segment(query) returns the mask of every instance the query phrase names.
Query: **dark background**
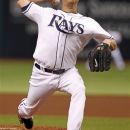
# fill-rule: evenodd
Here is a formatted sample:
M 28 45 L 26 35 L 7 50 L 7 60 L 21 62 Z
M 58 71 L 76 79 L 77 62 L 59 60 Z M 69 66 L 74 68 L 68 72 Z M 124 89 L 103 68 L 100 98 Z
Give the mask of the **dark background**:
M 37 26 L 22 15 L 19 8 L 17 8 L 16 3 L 17 0 L 0 0 L 0 57 L 5 58 L 3 57 L 14 58 L 32 58 L 32 55 L 34 51 L 37 38 Z M 128 0 L 80 0 L 79 7 L 79 12 L 85 15 L 93 18 L 99 22 L 105 29 L 110 29 L 118 31 L 121 33 L 123 38 L 121 43 L 119 47 L 122 53 L 124 59 L 129 60 L 130 60 L 130 1 Z M 83 53 L 82 57 L 86 57 L 85 53 Z M 84 51 L 88 51 L 85 48 Z M 92 45 L 91 43 L 90 46 Z

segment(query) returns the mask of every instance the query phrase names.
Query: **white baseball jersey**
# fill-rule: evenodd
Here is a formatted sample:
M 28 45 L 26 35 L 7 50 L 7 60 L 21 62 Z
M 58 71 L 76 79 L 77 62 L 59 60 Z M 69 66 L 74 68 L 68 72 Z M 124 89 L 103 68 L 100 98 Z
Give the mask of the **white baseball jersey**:
M 54 69 L 67 69 L 71 68 L 76 64 L 77 56 L 81 50 L 83 50 L 84 46 L 93 38 L 100 42 L 101 42 L 105 39 L 111 37 L 111 35 L 102 28 L 96 21 L 91 18 L 82 16 L 81 14 L 66 13 L 60 10 L 56 10 L 51 8 L 44 8 L 37 5 L 32 2 L 23 11 L 23 12 L 28 18 L 32 20 L 38 24 L 38 36 L 36 48 L 33 56 L 36 61 L 37 61 L 43 66 L 47 68 Z

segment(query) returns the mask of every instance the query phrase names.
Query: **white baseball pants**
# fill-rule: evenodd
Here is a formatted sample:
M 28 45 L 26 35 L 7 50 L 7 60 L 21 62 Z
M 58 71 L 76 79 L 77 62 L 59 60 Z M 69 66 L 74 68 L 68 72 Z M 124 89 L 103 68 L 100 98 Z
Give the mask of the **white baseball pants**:
M 18 112 L 22 118 L 28 118 L 32 117 L 35 112 L 39 107 L 41 102 L 42 102 L 51 94 L 56 91 L 60 91 L 65 92 L 71 95 L 71 99 L 70 104 L 68 115 L 67 130 L 80 130 L 83 119 L 85 103 L 86 98 L 85 93 L 85 86 L 81 77 L 78 71 L 75 67 L 71 69 L 60 75 L 44 72 L 43 70 L 40 70 L 34 66 L 33 67 L 32 75 L 29 82 L 30 84 L 28 95 L 26 99 L 21 102 L 18 108 Z

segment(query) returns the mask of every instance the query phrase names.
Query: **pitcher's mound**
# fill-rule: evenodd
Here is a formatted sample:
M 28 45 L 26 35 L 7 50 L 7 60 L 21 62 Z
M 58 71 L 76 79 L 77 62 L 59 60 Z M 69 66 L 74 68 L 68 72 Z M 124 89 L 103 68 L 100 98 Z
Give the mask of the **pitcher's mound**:
M 0 130 L 26 130 L 23 126 L 17 125 L 0 125 Z M 47 127 L 39 126 L 35 126 L 35 128 L 34 126 L 32 130 L 68 130 L 66 128 L 62 128 L 52 127 Z

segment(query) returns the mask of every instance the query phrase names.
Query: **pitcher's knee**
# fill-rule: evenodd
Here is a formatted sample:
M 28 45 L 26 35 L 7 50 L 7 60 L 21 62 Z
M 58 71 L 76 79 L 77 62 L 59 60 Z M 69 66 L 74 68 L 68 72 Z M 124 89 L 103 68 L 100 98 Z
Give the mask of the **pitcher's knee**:
M 75 92 L 72 96 L 78 99 L 79 100 L 84 101 L 85 103 L 86 98 L 85 89 L 83 89 L 85 88 L 81 89 Z
M 79 93 L 81 100 L 85 102 L 86 98 L 86 95 L 84 90 L 81 90 Z
M 19 105 L 18 108 L 18 113 L 21 117 L 25 118 L 29 118 L 32 117 L 32 112 L 30 108 L 26 105 L 26 99 L 23 99 Z

